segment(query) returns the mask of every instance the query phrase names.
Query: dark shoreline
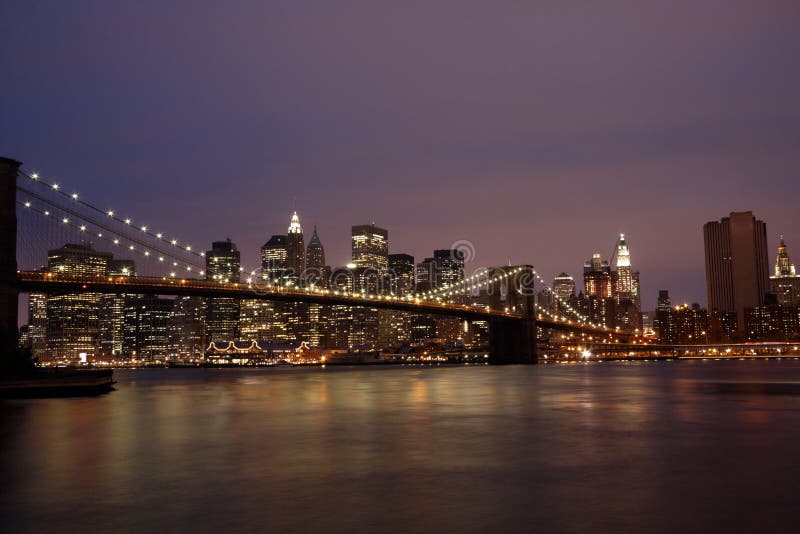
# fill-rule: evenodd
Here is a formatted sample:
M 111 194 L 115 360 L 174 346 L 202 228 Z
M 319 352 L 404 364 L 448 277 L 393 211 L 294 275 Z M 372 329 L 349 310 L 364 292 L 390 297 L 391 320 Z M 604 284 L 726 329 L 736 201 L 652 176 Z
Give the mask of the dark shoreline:
M 38 368 L 30 373 L 0 377 L 0 398 L 39 398 L 85 396 L 94 396 L 104 394 L 114 390 L 113 369 L 85 369 L 63 368 Z

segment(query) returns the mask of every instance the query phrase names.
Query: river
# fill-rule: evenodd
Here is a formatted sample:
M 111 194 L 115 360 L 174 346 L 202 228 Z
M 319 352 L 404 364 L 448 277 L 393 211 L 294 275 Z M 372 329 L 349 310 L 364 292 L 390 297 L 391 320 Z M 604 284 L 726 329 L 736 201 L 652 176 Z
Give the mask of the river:
M 149 369 L 116 371 L 117 391 L 95 398 L 0 401 L 0 512 L 3 532 L 353 532 L 703 532 L 796 531 L 800 504 L 800 396 L 793 387 L 800 383 L 800 360 L 720 361 L 716 360 L 523 366 L 357 367 L 255 369 Z M 761 384 L 787 381 L 791 387 L 776 394 L 763 394 Z M 719 386 L 744 383 L 755 385 L 741 390 Z

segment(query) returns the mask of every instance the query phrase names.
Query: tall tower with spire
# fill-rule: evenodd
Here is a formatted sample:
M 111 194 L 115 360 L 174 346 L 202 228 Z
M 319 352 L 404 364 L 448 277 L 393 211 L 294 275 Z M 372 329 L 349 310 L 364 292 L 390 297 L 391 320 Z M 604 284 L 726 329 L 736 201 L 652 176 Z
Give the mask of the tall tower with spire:
M 318 235 L 316 226 L 315 224 L 312 237 L 308 245 L 306 252 L 306 268 L 307 274 L 306 279 L 306 283 L 312 283 L 319 286 L 328 287 L 328 275 L 330 268 L 326 265 L 324 248 Z
M 789 257 L 783 234 L 781 237 L 774 269 L 774 276 L 770 276 L 770 292 L 776 295 L 779 304 L 783 306 L 796 306 L 800 305 L 800 276 L 797 276 L 796 269 Z
M 618 304 L 622 301 L 631 300 L 633 291 L 633 280 L 631 268 L 631 262 L 630 251 L 626 242 L 624 234 L 621 234 L 617 243 L 616 258 L 616 279 L 615 296 Z
M 294 211 L 290 221 L 287 237 L 287 267 L 292 278 L 299 280 L 303 278 L 306 266 L 306 254 L 302 228 L 300 224 L 298 213 Z
M 780 235 L 780 243 L 778 249 L 778 254 L 776 259 L 774 275 L 776 277 L 796 276 L 796 272 L 794 264 L 791 262 L 787 252 L 787 248 L 785 244 L 785 240 L 783 235 Z
M 325 252 L 315 224 L 313 233 L 306 250 L 306 266 L 305 277 L 303 281 L 306 286 L 314 286 L 326 288 L 330 287 L 330 267 L 325 264 Z M 322 345 L 327 341 L 325 335 L 328 330 L 329 320 L 331 313 L 331 307 L 316 303 L 309 303 L 306 307 L 306 324 L 302 337 L 310 346 L 315 347 Z
M 614 297 L 616 305 L 616 324 L 621 328 L 629 330 L 640 329 L 640 318 L 639 273 L 632 270 L 630 250 L 624 234 L 620 234 L 616 247 L 615 253 L 616 259 L 614 277 Z

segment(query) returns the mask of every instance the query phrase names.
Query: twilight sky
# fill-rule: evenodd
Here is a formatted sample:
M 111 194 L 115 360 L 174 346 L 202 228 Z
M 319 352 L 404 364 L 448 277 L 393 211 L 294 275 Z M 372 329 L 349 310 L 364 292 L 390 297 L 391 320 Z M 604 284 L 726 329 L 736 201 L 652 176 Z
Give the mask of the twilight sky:
M 752 210 L 767 224 L 772 262 L 779 232 L 786 234 L 790 254 L 800 261 L 800 220 L 797 185 L 800 180 L 800 4 L 795 0 L 466 1 L 139 1 L 135 2 L 4 0 L 1 7 L 0 64 L 5 80 L 0 87 L 0 155 L 12 157 L 93 201 L 201 247 L 229 236 L 240 246 L 247 267 L 256 266 L 258 249 L 272 234 L 285 233 L 293 206 L 298 210 L 308 238 L 315 222 L 332 265 L 348 262 L 350 225 L 373 222 L 390 230 L 390 252 L 409 252 L 419 259 L 458 240 L 473 241 L 478 255 L 468 268 L 492 264 L 532 262 L 548 279 L 563 269 L 580 281 L 582 264 L 595 250 L 609 257 L 619 231 L 627 234 L 635 269 L 640 269 L 645 310 L 654 307 L 658 289 L 669 289 L 674 300 L 706 303 L 701 224 L 733 211 Z

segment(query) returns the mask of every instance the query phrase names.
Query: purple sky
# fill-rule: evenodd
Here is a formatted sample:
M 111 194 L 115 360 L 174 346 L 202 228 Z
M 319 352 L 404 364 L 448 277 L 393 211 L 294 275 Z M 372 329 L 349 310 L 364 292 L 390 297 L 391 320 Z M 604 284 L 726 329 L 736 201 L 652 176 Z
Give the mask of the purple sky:
M 771 262 L 779 233 L 785 233 L 791 254 L 800 255 L 800 236 L 797 187 L 800 172 L 800 2 L 770 0 L 572 1 L 236 2 L 141 2 L 4 0 L 1 9 L 0 63 L 5 79 L 0 90 L 0 155 L 13 157 L 94 201 L 204 248 L 213 240 L 230 236 L 239 246 L 248 267 L 256 264 L 258 248 L 274 233 L 285 233 L 294 205 L 308 234 L 316 222 L 331 264 L 349 260 L 349 226 L 373 221 L 390 230 L 390 251 L 411 253 L 419 259 L 460 239 L 475 243 L 478 265 L 531 262 L 548 278 L 563 270 L 579 277 L 583 261 L 597 251 L 608 257 L 619 232 L 627 233 L 635 268 L 640 269 L 645 309 L 653 308 L 658 289 L 669 288 L 674 299 L 705 302 L 702 224 L 734 210 L 753 210 L 768 226 Z

